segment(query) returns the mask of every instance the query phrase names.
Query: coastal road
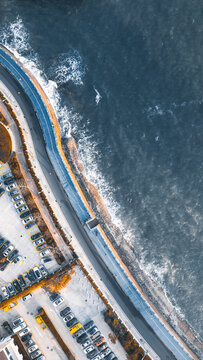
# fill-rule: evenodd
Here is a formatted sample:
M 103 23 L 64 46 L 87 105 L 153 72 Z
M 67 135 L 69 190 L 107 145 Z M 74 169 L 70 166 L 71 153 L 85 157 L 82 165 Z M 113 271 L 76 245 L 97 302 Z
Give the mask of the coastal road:
M 173 354 L 166 347 L 146 322 L 139 312 L 135 308 L 130 300 L 122 290 L 109 270 L 102 261 L 97 251 L 88 236 L 70 203 L 68 198 L 60 182 L 55 174 L 55 171 L 46 151 L 46 146 L 42 134 L 42 130 L 32 105 L 28 97 L 18 82 L 0 65 L 0 79 L 5 85 L 16 99 L 26 119 L 30 129 L 37 157 L 43 172 L 56 200 L 60 205 L 63 212 L 70 226 L 72 231 L 77 238 L 90 261 L 92 265 L 116 301 L 125 313 L 131 323 L 136 327 L 139 332 L 161 359 L 166 360 L 174 360 L 175 358 Z

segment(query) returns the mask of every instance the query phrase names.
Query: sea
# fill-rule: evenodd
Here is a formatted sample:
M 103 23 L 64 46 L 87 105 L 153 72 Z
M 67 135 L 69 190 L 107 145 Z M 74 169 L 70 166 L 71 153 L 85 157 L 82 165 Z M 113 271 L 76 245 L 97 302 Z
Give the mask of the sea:
M 63 138 L 73 136 L 76 141 L 80 160 L 84 166 L 87 179 L 97 188 L 114 222 L 121 230 L 128 244 L 133 248 L 140 268 L 162 288 L 166 296 L 181 317 L 187 321 L 198 336 L 203 337 L 203 207 L 203 29 L 203 2 L 199 0 L 51 0 L 0 0 L 0 42 L 9 48 L 37 78 L 47 93 L 58 117 Z

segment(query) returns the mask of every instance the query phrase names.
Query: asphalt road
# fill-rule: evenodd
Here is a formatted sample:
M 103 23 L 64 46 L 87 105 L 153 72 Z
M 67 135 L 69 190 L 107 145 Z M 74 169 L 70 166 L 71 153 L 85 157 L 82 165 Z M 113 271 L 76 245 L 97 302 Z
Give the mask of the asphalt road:
M 49 185 L 63 212 L 70 226 L 72 231 L 79 241 L 83 249 L 102 280 L 111 293 L 115 300 L 117 302 L 131 322 L 137 329 L 142 336 L 149 344 L 159 356 L 162 360 L 170 360 L 175 359 L 174 355 L 168 350 L 162 342 L 148 325 L 144 319 L 131 302 L 130 300 L 122 290 L 109 270 L 101 260 L 95 248 L 84 229 L 71 205 L 67 196 L 56 175 L 48 156 L 40 125 L 31 103 L 29 99 L 20 85 L 0 64 L 0 79 L 10 91 L 16 99 L 21 108 L 28 123 L 31 132 L 36 154 L 39 162 Z

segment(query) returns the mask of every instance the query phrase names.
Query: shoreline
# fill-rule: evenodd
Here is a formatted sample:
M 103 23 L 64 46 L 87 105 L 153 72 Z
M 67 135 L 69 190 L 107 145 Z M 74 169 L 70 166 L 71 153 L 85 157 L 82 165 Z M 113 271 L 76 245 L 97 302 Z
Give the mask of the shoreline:
M 200 337 L 195 332 L 187 321 L 188 320 L 183 319 L 171 303 L 165 294 L 164 289 L 151 278 L 143 272 L 138 263 L 134 249 L 127 241 L 120 230 L 113 222 L 106 206 L 96 187 L 88 181 L 85 175 L 85 170 L 83 165 L 80 161 L 77 146 L 75 139 L 72 137 L 62 139 L 62 148 L 74 174 L 91 207 L 103 229 L 124 264 L 125 264 L 135 280 L 146 295 L 150 301 L 174 330 L 188 345 L 193 351 L 203 351 L 203 344 Z

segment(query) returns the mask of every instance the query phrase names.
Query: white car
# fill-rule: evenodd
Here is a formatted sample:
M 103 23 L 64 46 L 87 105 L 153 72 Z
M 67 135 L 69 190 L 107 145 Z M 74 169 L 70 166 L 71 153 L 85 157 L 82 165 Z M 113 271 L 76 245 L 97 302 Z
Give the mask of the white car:
M 14 183 L 13 184 L 6 186 L 6 190 L 9 191 L 10 191 L 17 187 L 17 185 L 18 184 Z
M 22 222 L 24 225 L 33 220 L 34 219 L 32 215 L 28 217 L 23 220 L 22 221 Z
M 28 210 L 28 206 L 26 205 L 23 206 L 18 208 L 17 211 L 19 214 L 25 211 L 26 210 Z
M 22 337 L 22 336 L 27 334 L 30 330 L 30 328 L 28 327 L 24 328 L 23 330 L 19 332 L 19 336 Z
M 37 344 L 33 345 L 28 348 L 28 353 L 31 353 L 37 350 L 38 348 Z
M 39 268 L 43 276 L 46 277 L 48 274 L 48 272 L 44 265 L 39 265 Z
M 45 242 L 44 238 L 40 238 L 40 239 L 33 241 L 34 246 L 36 246 L 41 244 Z
M 46 249 L 46 250 L 39 252 L 39 256 L 42 257 L 43 257 L 51 253 L 51 250 L 50 249 Z
M 89 339 L 88 338 L 84 344 L 81 344 L 81 345 L 83 349 L 90 345 L 91 343 L 92 345 L 92 341 Z
M 16 203 L 14 205 L 16 209 L 21 206 L 25 204 L 25 201 L 23 200 L 21 200 Z
M 54 306 L 59 306 L 62 302 L 63 304 L 64 300 L 63 297 L 60 296 L 53 302 Z
M 6 288 L 5 286 L 1 288 L 1 292 L 2 291 L 4 296 L 6 299 L 9 298 L 9 293 Z
M 91 360 L 101 360 L 102 358 L 101 359 L 101 354 L 97 354 L 96 357 L 95 357 Z
M 33 272 L 34 271 L 36 276 L 38 279 L 38 280 L 42 279 L 42 274 L 38 266 L 36 266 L 33 268 Z
M 68 312 L 70 313 L 64 317 L 63 320 L 65 322 L 67 322 L 73 319 L 74 318 L 74 314 L 72 312 Z
M 31 298 L 32 298 L 32 294 L 30 293 L 28 294 L 23 297 L 22 298 L 23 301 L 25 301 Z
M 7 248 L 7 250 L 3 252 L 3 256 L 6 257 L 13 251 L 14 247 L 15 246 L 11 245 Z
M 87 354 L 91 352 L 95 349 L 94 345 L 91 345 L 89 346 L 84 349 L 84 353 Z
M 18 333 L 20 330 L 20 333 L 19 334 L 23 332 L 26 328 L 26 326 L 27 326 L 25 322 L 24 321 L 18 324 L 14 327 L 13 326 L 13 331 L 14 333 Z
M 19 194 L 15 196 L 11 199 L 13 203 L 14 202 L 15 202 L 23 198 L 24 197 L 20 194 Z
M 19 317 L 15 319 L 15 321 L 14 319 L 12 323 L 13 327 L 14 327 L 19 324 L 25 321 L 24 320 L 22 317 Z
M 37 350 L 30 355 L 31 359 L 36 359 L 37 358 L 38 360 L 38 356 L 41 355 L 41 351 L 39 349 Z

